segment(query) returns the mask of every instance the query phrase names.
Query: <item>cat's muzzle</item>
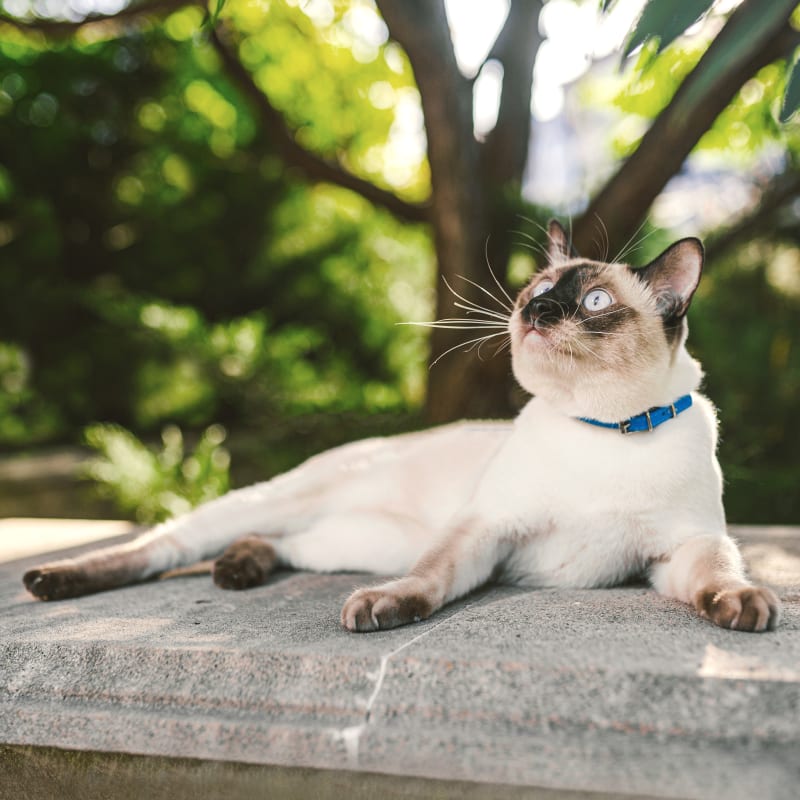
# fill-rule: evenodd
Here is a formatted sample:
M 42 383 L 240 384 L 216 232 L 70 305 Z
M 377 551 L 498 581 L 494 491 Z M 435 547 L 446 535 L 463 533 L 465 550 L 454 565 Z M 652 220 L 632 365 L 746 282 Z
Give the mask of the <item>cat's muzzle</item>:
M 522 311 L 522 316 L 525 321 L 538 330 L 549 327 L 560 321 L 563 317 L 563 309 L 562 305 L 553 299 L 544 297 L 537 297 L 531 299 Z

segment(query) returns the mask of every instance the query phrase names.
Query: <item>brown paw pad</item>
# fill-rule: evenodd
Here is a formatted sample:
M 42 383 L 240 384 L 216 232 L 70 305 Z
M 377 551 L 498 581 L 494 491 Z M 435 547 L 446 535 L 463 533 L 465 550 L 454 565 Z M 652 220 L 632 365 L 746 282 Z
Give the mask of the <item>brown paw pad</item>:
M 214 564 L 213 573 L 213 579 L 216 585 L 224 589 L 241 590 L 261 585 L 266 581 L 269 574 L 274 568 L 277 562 L 275 551 L 269 543 L 255 537 L 251 537 L 234 543 L 225 552 Z
M 46 601 L 65 599 L 79 596 L 86 593 L 87 589 L 81 571 L 68 567 L 48 567 L 44 566 L 30 570 L 23 575 L 23 582 L 25 587 L 31 594 L 39 599 Z
M 421 593 L 405 593 L 401 591 L 377 589 L 362 589 L 353 593 L 344 604 L 341 616 L 341 623 L 347 630 L 355 632 L 364 632 L 391 628 L 425 619 L 433 612 L 432 603 Z
M 771 590 L 761 587 L 744 587 L 738 589 L 719 591 L 704 591 L 699 594 L 696 603 L 700 615 L 710 620 L 721 627 L 748 632 L 761 632 L 775 629 L 780 618 L 780 601 Z

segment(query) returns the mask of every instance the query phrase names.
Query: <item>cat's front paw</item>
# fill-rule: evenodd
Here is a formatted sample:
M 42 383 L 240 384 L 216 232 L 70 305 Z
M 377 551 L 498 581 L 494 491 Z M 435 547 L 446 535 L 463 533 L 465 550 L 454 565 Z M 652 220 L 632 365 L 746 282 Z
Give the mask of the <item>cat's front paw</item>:
M 80 568 L 67 564 L 54 564 L 46 565 L 27 571 L 23 576 L 23 582 L 26 588 L 34 597 L 46 601 L 66 599 L 76 597 L 88 592 L 84 573 Z
M 341 615 L 341 625 L 351 632 L 365 632 L 392 628 L 425 619 L 435 610 L 434 604 L 425 591 L 413 579 L 404 579 L 375 587 L 356 590 L 344 604 Z
M 721 591 L 705 590 L 698 593 L 695 604 L 701 616 L 710 620 L 721 627 L 740 631 L 757 632 L 775 629 L 780 618 L 780 602 L 775 594 L 767 588 L 750 586 Z

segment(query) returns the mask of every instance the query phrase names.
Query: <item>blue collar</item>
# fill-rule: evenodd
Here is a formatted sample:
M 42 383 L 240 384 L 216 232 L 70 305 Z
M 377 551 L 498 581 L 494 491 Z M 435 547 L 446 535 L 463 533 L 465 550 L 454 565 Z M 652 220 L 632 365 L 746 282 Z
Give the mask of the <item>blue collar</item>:
M 617 429 L 623 434 L 650 431 L 667 421 L 676 417 L 692 405 L 692 396 L 688 394 L 681 397 L 668 406 L 654 407 L 645 412 L 618 423 L 610 423 L 590 418 L 579 417 L 579 421 L 604 428 Z

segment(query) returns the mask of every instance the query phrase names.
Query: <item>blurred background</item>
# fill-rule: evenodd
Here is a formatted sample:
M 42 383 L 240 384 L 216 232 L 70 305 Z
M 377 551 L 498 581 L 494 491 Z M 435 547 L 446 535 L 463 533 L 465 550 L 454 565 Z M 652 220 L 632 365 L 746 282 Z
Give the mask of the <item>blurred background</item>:
M 0 26 L 0 516 L 128 517 L 152 523 L 241 484 L 268 477 L 335 443 L 470 416 L 511 416 L 525 399 L 513 384 L 501 335 L 476 348 L 472 331 L 431 330 L 396 324 L 463 315 L 445 281 L 466 300 L 503 314 L 501 287 L 512 294 L 542 262 L 543 226 L 554 215 L 569 225 L 583 255 L 645 264 L 676 237 L 699 234 L 707 244 L 706 272 L 690 313 L 690 349 L 706 366 L 706 391 L 719 408 L 728 515 L 732 522 L 800 523 L 800 127 L 793 117 L 800 91 L 793 69 L 800 19 L 791 2 L 643 0 L 212 0 L 211 6 L 187 0 L 3 0 Z

